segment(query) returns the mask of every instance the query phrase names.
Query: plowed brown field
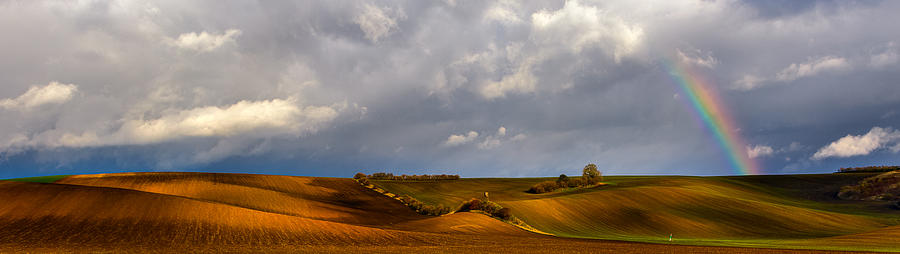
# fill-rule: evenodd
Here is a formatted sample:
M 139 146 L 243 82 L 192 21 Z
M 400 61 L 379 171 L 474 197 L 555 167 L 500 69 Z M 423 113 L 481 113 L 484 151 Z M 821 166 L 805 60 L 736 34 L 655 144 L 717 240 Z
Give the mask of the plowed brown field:
M 647 244 L 615 241 L 568 239 L 534 234 L 480 214 L 461 213 L 438 217 L 418 215 L 396 201 L 364 188 L 351 179 L 232 174 L 194 173 L 127 173 L 115 174 L 71 176 L 54 183 L 39 183 L 0 181 L 0 252 L 285 252 L 392 253 L 475 252 L 558 253 L 589 252 L 639 253 L 802 253 L 808 251 Z

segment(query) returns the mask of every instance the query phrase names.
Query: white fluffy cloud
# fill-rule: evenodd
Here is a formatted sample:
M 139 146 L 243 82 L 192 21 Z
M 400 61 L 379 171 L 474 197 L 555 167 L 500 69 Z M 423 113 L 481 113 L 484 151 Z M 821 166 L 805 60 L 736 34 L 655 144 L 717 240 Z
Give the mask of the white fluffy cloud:
M 258 101 L 241 101 L 225 107 L 209 106 L 177 111 L 171 111 L 158 118 L 149 120 L 139 119 L 122 119 L 123 124 L 115 132 L 106 134 L 93 131 L 85 131 L 80 133 L 64 132 L 50 132 L 42 134 L 29 142 L 34 146 L 63 147 L 86 147 L 118 145 L 154 144 L 192 137 L 224 137 L 245 136 L 261 138 L 284 134 L 300 135 L 314 131 L 336 118 L 339 112 L 332 107 L 322 106 L 299 107 L 294 100 L 273 99 Z
M 406 19 L 406 16 L 402 9 L 398 9 L 395 11 L 389 8 L 381 8 L 370 3 L 367 3 L 362 6 L 361 10 L 353 20 L 365 34 L 365 37 L 373 43 L 377 43 L 381 39 L 390 35 L 398 29 L 397 21 Z
M 230 29 L 221 34 L 212 34 L 204 31 L 199 33 L 200 34 L 194 32 L 181 34 L 177 39 L 169 39 L 168 42 L 174 46 L 181 49 L 205 52 L 213 51 L 230 42 L 233 43 L 235 38 L 241 35 L 241 30 L 235 29 Z
M 831 56 L 826 56 L 803 63 L 793 63 L 780 71 L 772 77 L 762 77 L 750 74 L 746 74 L 740 79 L 734 81 L 732 89 L 743 91 L 753 90 L 767 84 L 767 82 L 772 81 L 790 82 L 801 78 L 818 75 L 824 72 L 833 71 L 846 71 L 852 67 L 847 58 Z
M 510 138 L 507 138 L 507 128 L 501 125 L 493 135 L 481 135 L 475 131 L 470 131 L 465 134 L 454 134 L 449 136 L 443 144 L 445 146 L 457 146 L 474 142 L 478 149 L 487 150 L 501 146 L 504 142 L 511 141 L 521 141 L 527 137 L 523 134 L 518 134 Z
M 61 104 L 69 101 L 78 90 L 77 86 L 73 84 L 64 84 L 54 81 L 45 86 L 32 86 L 23 94 L 15 98 L 9 98 L 0 100 L 0 108 L 9 109 L 29 109 L 49 104 Z
M 847 59 L 840 57 L 830 56 L 826 56 L 821 58 L 798 64 L 794 63 L 781 71 L 776 75 L 776 79 L 780 81 L 790 81 L 809 76 L 813 76 L 825 71 L 834 71 L 845 70 L 851 67 Z
M 746 147 L 748 157 L 753 158 L 771 156 L 775 151 L 772 147 L 763 145 L 755 145 L 757 146 L 750 147 Z
M 555 45 L 560 45 L 568 47 L 574 52 L 579 52 L 586 48 L 593 47 L 599 47 L 612 53 L 615 62 L 619 62 L 622 58 L 635 52 L 641 45 L 644 34 L 643 29 L 635 24 L 631 24 L 607 11 L 602 10 L 595 6 L 582 5 L 578 0 L 566 1 L 563 8 L 553 11 L 544 10 L 532 14 L 533 38 L 537 44 L 546 46 Z
M 644 30 L 639 24 L 629 22 L 611 12 L 592 5 L 587 5 L 577 1 L 567 1 L 562 8 L 555 10 L 542 9 L 531 14 L 531 19 L 529 35 L 526 43 L 513 43 L 504 47 L 492 47 L 492 52 L 496 55 L 505 55 L 505 62 L 495 63 L 496 67 L 487 68 L 505 74 L 496 79 L 490 79 L 483 82 L 478 91 L 486 99 L 502 98 L 510 94 L 523 94 L 534 93 L 541 82 L 534 69 L 549 60 L 564 55 L 578 55 L 589 49 L 597 49 L 609 55 L 616 64 L 635 53 L 643 46 Z M 514 28 L 523 22 L 511 11 L 516 5 L 503 2 L 494 6 L 485 13 L 485 18 Z M 528 53 L 522 54 L 523 46 Z
M 848 135 L 839 139 L 820 149 L 811 158 L 817 160 L 833 157 L 847 157 L 863 155 L 867 155 L 878 149 L 886 146 L 900 139 L 900 131 L 889 128 L 874 127 L 869 132 L 864 135 Z M 892 149 L 893 150 L 900 150 L 900 149 Z
M 488 99 L 503 98 L 509 93 L 528 93 L 536 91 L 537 77 L 533 74 L 531 70 L 533 62 L 529 61 L 519 66 L 519 68 L 512 74 L 505 76 L 499 81 L 488 81 L 485 86 L 483 86 L 480 92 L 483 97 Z
M 491 7 L 484 12 L 484 19 L 487 21 L 493 21 L 508 25 L 515 24 L 523 23 L 524 21 L 518 16 L 516 8 L 519 4 L 515 1 L 499 1 Z
M 501 126 L 502 127 L 499 127 L 496 134 L 495 135 L 486 137 L 482 142 L 478 144 L 478 148 L 481 149 L 491 149 L 500 146 L 502 141 L 500 140 L 506 135 L 506 131 L 507 131 L 505 127 Z
M 456 146 L 472 142 L 473 141 L 479 136 L 479 133 L 474 131 L 470 131 L 466 134 L 461 134 L 457 135 L 457 134 L 450 135 L 444 143 L 447 146 Z

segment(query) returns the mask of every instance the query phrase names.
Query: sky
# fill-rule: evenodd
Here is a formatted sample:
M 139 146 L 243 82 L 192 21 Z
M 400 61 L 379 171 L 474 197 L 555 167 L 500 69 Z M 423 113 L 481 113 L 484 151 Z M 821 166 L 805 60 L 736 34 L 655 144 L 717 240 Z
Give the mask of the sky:
M 444 1 L 0 1 L 0 144 L 0 178 L 63 174 L 145 171 L 196 171 L 349 177 L 356 172 L 459 174 L 465 177 L 507 177 L 577 175 L 586 164 L 594 162 L 605 175 L 651 174 L 710 175 L 829 173 L 841 167 L 900 164 L 900 61 L 900 1 L 573 1 Z M 695 84 L 718 102 L 710 107 L 713 120 L 707 121 L 688 89 Z M 738 157 L 757 166 L 754 171 L 741 170 L 731 161 Z M 681 84 L 679 69 L 704 82 Z

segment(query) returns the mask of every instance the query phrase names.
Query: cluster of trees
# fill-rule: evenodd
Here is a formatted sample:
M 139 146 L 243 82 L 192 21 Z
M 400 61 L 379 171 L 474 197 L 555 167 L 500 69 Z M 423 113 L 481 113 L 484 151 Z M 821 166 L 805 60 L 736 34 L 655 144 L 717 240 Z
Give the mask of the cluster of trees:
M 893 171 L 866 178 L 855 185 L 843 186 L 838 193 L 838 197 L 842 199 L 859 200 L 872 200 L 895 201 L 900 201 L 900 171 Z
M 889 171 L 900 170 L 900 166 L 869 166 L 865 167 L 858 167 L 840 168 L 838 172 L 841 173 L 865 172 L 887 172 Z
M 437 216 L 450 213 L 452 210 L 452 208 L 441 205 L 435 206 L 426 204 L 412 197 L 407 195 L 403 195 L 398 199 L 407 206 L 415 211 L 420 214 L 425 215 Z
M 602 181 L 602 173 L 597 168 L 596 164 L 589 164 L 584 167 L 581 178 L 571 178 L 562 173 L 555 181 L 544 181 L 531 186 L 527 192 L 537 194 L 555 191 L 557 189 L 581 187 L 594 185 Z
M 375 173 L 368 175 L 362 173 L 358 173 L 353 177 L 356 179 L 366 178 L 376 180 L 387 180 L 410 181 L 423 181 L 446 180 L 457 180 L 460 178 L 459 175 L 449 175 L 445 174 L 437 175 L 429 175 L 425 174 L 421 175 L 395 175 L 391 173 Z
M 493 217 L 496 217 L 505 220 L 510 220 L 512 216 L 509 208 L 505 208 L 493 202 L 481 199 L 473 198 L 468 201 L 464 202 L 457 211 L 460 212 L 464 212 L 474 210 L 479 210 L 488 214 Z
M 356 173 L 353 178 L 357 181 L 365 186 L 371 185 L 366 174 L 362 173 Z

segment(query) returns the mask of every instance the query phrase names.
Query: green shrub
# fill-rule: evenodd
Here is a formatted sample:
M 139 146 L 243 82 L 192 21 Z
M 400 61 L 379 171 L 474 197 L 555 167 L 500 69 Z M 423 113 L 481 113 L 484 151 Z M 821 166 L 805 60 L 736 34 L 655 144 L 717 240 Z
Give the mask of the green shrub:
M 482 208 L 482 200 L 474 198 L 473 198 L 468 201 L 463 202 L 463 203 L 458 210 L 458 211 L 463 212 L 473 210 L 481 210 Z
M 505 208 L 496 203 L 479 199 L 474 198 L 469 200 L 462 203 L 457 211 L 460 212 L 465 212 L 475 210 L 479 210 L 490 215 L 490 216 L 499 218 L 505 220 L 509 220 L 512 216 L 509 208 Z
M 512 217 L 511 212 L 509 208 L 502 208 L 496 213 L 496 217 L 498 217 L 505 220 L 509 220 Z
M 418 210 L 422 210 L 420 212 L 420 214 L 426 215 L 430 215 L 431 212 L 435 210 L 436 210 L 434 206 L 430 205 L 424 205 Z
M 561 174 L 556 181 L 556 182 L 562 184 L 560 185 L 567 183 L 569 180 L 568 176 L 564 174 Z
M 422 215 L 428 215 L 437 216 L 449 213 L 451 212 L 451 208 L 440 205 L 436 206 L 427 204 L 407 195 L 403 195 L 398 198 L 399 200 L 411 209 Z
M 500 211 L 503 207 L 498 204 L 497 204 L 493 202 L 487 201 L 482 203 L 482 205 L 481 210 L 489 214 L 494 215 Z
M 571 188 L 580 187 L 585 185 L 583 180 L 579 178 L 571 178 L 567 183 L 567 187 Z
M 560 188 L 560 184 L 554 181 L 545 181 L 534 185 L 526 192 L 538 194 L 542 193 L 551 192 L 555 190 Z

